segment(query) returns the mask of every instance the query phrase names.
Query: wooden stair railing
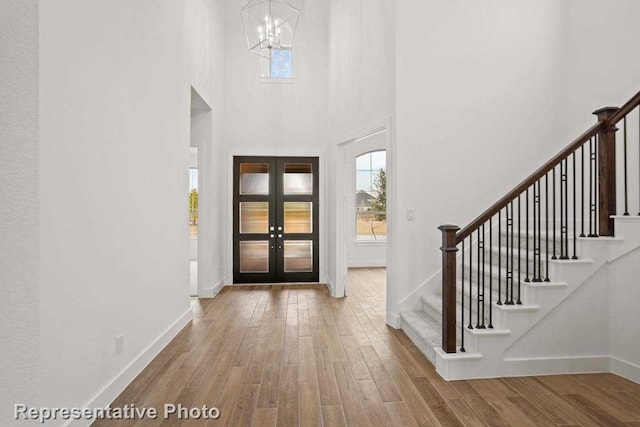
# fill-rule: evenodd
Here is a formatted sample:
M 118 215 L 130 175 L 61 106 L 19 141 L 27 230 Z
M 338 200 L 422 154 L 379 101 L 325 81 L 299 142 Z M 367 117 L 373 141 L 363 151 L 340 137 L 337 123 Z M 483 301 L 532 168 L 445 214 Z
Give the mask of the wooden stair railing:
M 457 302 L 458 252 L 462 251 L 460 267 L 461 285 L 461 342 L 460 351 L 464 352 L 464 329 L 478 329 L 493 328 L 493 304 L 502 305 L 521 304 L 521 282 L 549 282 L 549 260 L 578 259 L 576 240 L 580 237 L 614 236 L 614 216 L 617 210 L 616 167 L 622 167 L 624 176 L 624 215 L 629 215 L 628 198 L 628 163 L 627 152 L 628 138 L 627 119 L 634 110 L 638 109 L 638 123 L 637 138 L 640 156 L 640 91 L 621 107 L 606 107 L 593 112 L 599 121 L 488 209 L 462 229 L 454 225 L 439 226 L 442 233 L 442 348 L 447 353 L 455 353 L 457 349 Z M 497 244 L 497 281 L 493 272 L 494 240 Z M 623 139 L 617 142 L 616 138 L 619 122 L 623 122 Z M 616 144 L 620 144 L 624 151 L 622 160 L 616 158 Z M 497 282 L 497 302 L 493 299 Z M 477 261 L 475 269 L 473 263 L 475 253 Z

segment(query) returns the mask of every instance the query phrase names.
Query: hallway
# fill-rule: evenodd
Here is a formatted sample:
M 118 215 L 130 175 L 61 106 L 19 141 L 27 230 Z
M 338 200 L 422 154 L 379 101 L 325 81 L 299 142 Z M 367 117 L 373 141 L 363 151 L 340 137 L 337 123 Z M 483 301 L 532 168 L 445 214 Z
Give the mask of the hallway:
M 640 418 L 640 386 L 611 374 L 560 376 L 445 382 L 403 332 L 387 327 L 384 322 L 385 292 L 384 269 L 354 269 L 349 272 L 348 298 L 332 299 L 324 285 L 258 286 L 226 287 L 215 299 L 194 301 L 194 319 L 110 406 L 115 407 L 134 404 L 138 407 L 156 407 L 160 413 L 165 403 L 180 403 L 185 407 L 217 406 L 222 414 L 220 420 L 152 420 L 95 422 L 93 426 L 216 425 L 257 426 L 294 425 L 359 426 L 384 425 L 390 426 L 487 425 L 518 426 L 573 425 L 638 425 Z

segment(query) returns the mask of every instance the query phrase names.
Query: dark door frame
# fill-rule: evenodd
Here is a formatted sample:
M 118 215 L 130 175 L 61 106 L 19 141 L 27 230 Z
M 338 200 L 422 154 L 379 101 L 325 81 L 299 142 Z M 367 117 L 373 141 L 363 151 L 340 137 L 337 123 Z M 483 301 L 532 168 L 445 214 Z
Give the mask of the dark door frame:
M 232 232 L 233 242 L 233 283 L 272 283 L 319 282 L 320 258 L 320 226 L 319 213 L 320 209 L 319 196 L 320 188 L 319 157 L 315 156 L 304 157 L 282 156 L 233 156 L 233 186 L 232 190 L 233 228 Z M 239 202 L 268 201 L 269 205 L 270 231 L 265 234 L 239 234 L 240 223 Z M 265 163 L 269 165 L 270 176 L 269 185 L 269 195 L 239 195 L 240 178 L 239 169 L 240 164 L 245 162 Z M 268 273 L 240 273 L 240 243 L 244 240 L 269 240 L 269 264 L 270 268 Z M 308 163 L 312 164 L 313 186 L 313 195 L 285 195 L 283 189 L 283 176 L 286 164 L 293 163 Z M 312 233 L 286 233 L 278 227 L 284 228 L 284 202 L 309 202 L 313 203 L 312 216 Z M 284 241 L 312 241 L 312 261 L 313 265 L 312 272 L 285 272 Z

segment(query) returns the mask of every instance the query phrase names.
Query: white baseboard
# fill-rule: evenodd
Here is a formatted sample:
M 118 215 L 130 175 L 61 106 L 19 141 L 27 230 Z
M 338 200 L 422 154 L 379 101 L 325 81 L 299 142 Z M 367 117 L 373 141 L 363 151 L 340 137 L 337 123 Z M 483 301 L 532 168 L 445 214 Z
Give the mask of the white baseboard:
M 335 287 L 334 285 L 328 277 L 327 276 L 327 280 L 326 280 L 329 291 L 332 296 L 335 297 Z
M 388 314 L 386 318 L 386 320 L 387 324 L 395 329 L 401 329 L 401 319 L 399 315 Z
M 531 358 L 505 359 L 504 363 L 504 372 L 502 376 L 520 376 L 543 375 L 591 373 L 610 372 L 610 356 L 570 356 L 568 357 L 553 357 Z
M 214 285 L 210 288 L 205 289 L 200 293 L 198 294 L 199 298 L 213 298 L 224 286 L 225 280 L 224 276 Z
M 192 319 L 192 310 L 190 307 L 154 341 L 144 350 L 106 386 L 91 399 L 82 407 L 89 408 L 100 408 L 107 407 L 142 371 L 169 343 Z M 64 426 L 75 426 L 88 425 L 89 420 L 71 420 Z
M 615 374 L 625 378 L 638 384 L 640 384 L 640 366 L 636 364 L 629 362 L 623 360 L 612 356 L 611 359 L 611 372 Z
M 446 381 L 459 380 L 525 376 L 537 376 L 567 374 L 577 374 L 611 372 L 611 356 L 578 356 L 527 358 L 507 359 L 501 362 L 493 364 L 485 364 L 481 355 L 466 355 L 460 358 L 460 352 L 448 358 L 437 358 L 437 370 Z M 474 356 L 474 358 L 467 357 Z

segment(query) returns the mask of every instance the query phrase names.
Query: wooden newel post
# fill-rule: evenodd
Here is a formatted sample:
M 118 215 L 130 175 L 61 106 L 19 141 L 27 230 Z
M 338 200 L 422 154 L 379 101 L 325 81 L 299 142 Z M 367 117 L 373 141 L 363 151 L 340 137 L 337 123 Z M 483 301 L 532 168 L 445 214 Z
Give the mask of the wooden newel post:
M 615 133 L 618 129 L 613 125 L 608 123 L 606 127 L 598 133 L 598 166 L 599 189 L 598 193 L 599 201 L 599 216 L 598 220 L 599 236 L 615 236 L 614 221 L 611 216 L 616 214 L 616 140 Z M 619 108 L 615 107 L 604 107 L 594 112 L 599 121 L 604 120 L 608 120 Z
M 442 328 L 442 348 L 447 353 L 456 353 L 456 252 L 458 251 L 456 239 L 456 233 L 461 229 L 453 225 L 444 225 L 439 227 L 442 233 L 442 284 L 443 304 L 442 311 L 443 315 Z

